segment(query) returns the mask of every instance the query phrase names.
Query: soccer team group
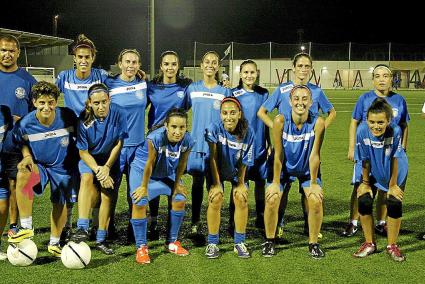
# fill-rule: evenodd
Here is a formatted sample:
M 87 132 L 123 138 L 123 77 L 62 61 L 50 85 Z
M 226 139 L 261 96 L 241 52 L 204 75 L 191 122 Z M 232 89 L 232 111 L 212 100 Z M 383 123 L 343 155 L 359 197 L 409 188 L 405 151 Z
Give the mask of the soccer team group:
M 184 218 L 188 192 L 180 180 L 185 173 L 192 176 L 192 216 L 191 237 L 201 235 L 201 208 L 205 182 L 208 194 L 207 222 L 208 232 L 205 256 L 210 259 L 219 257 L 219 232 L 225 181 L 231 183 L 229 224 L 234 237 L 234 253 L 242 259 L 252 256 L 245 243 L 248 214 L 248 181 L 254 181 L 257 219 L 256 226 L 264 229 L 266 238 L 261 252 L 264 257 L 275 256 L 275 240 L 282 232 L 284 213 L 291 184 L 298 178 L 309 250 L 312 258 L 322 258 L 326 255 L 318 244 L 323 217 L 323 193 L 320 170 L 321 157 L 320 153 L 325 131 L 336 117 L 336 111 L 321 89 L 310 82 L 312 59 L 307 53 L 296 54 L 293 60 L 293 80 L 281 84 L 270 97 L 267 90 L 255 84 L 258 73 L 256 62 L 247 59 L 241 64 L 239 85 L 232 89 L 219 83 L 220 55 L 214 51 L 205 52 L 201 60 L 202 80 L 193 82 L 179 74 L 180 64 L 178 54 L 172 50 L 162 53 L 159 73 L 147 83 L 141 70 L 140 54 L 135 49 L 125 49 L 119 54 L 117 63 L 122 73 L 113 76 L 100 69 L 92 68 L 96 53 L 95 43 L 81 34 L 73 45 L 74 69 L 60 72 L 55 84 L 36 80 L 16 64 L 21 49 L 18 40 L 10 35 L 0 35 L 0 132 L 1 144 L 0 231 L 2 236 L 9 216 L 8 242 L 17 243 L 34 236 L 32 215 L 34 195 L 41 195 L 50 182 L 52 208 L 51 217 L 51 232 L 48 250 L 53 256 L 60 257 L 62 240 L 89 241 L 91 228 L 95 227 L 96 249 L 108 255 L 115 253 L 107 240 L 108 233 L 113 235 L 115 226 L 114 214 L 122 176 L 126 173 L 129 209 L 131 213 L 129 231 L 136 244 L 136 262 L 143 264 L 150 263 L 147 236 L 148 228 L 147 205 L 150 213 L 149 231 L 153 235 L 158 234 L 157 221 L 160 194 L 168 196 L 169 210 L 166 245 L 169 252 L 181 256 L 190 254 L 179 241 L 179 231 Z M 360 217 L 365 241 L 353 256 L 361 258 L 376 252 L 375 230 L 386 234 L 388 241 L 387 252 L 394 261 L 406 260 L 397 245 L 402 213 L 402 203 L 408 168 L 405 151 L 409 116 L 405 99 L 391 89 L 392 73 L 387 65 L 377 65 L 373 71 L 374 89 L 360 96 L 355 106 L 350 125 L 348 158 L 355 162 L 351 208 L 351 220 L 342 235 L 355 235 Z M 79 208 L 76 228 L 71 232 L 73 204 Z M 375 229 L 372 214 L 375 195 L 377 200 L 378 223 Z M 145 137 L 145 111 L 149 105 L 148 132 Z M 192 111 L 192 130 L 188 132 L 188 109 Z M 63 93 L 65 107 L 58 107 L 58 98 Z M 269 115 L 275 108 L 279 113 L 273 120 Z

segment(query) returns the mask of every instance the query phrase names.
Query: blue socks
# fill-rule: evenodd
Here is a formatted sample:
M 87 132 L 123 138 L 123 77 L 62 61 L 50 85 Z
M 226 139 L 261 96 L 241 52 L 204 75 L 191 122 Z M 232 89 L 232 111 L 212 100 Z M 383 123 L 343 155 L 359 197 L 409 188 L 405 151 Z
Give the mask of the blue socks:
M 89 219 L 85 219 L 79 218 L 77 221 L 77 228 L 81 228 L 87 231 L 89 230 Z
M 171 242 L 175 242 L 177 239 L 181 224 L 185 215 L 185 211 L 184 210 L 178 211 L 171 210 L 170 212 L 171 218 L 171 222 L 170 235 L 168 241 Z
M 237 244 L 245 242 L 246 234 L 247 233 L 237 233 L 235 230 L 234 235 L 234 243 Z
M 130 221 L 132 225 L 137 249 L 142 245 L 146 245 L 147 243 L 147 218 L 142 218 L 144 219 L 131 219 Z
M 216 244 L 216 246 L 219 242 L 219 234 L 208 234 L 208 244 Z

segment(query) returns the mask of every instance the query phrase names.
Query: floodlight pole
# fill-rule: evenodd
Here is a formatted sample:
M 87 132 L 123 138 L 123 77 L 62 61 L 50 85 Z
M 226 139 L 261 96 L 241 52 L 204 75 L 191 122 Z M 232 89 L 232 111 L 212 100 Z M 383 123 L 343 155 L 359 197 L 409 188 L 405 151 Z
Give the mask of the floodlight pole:
M 155 36 L 154 32 L 155 30 L 154 26 L 155 22 L 154 9 L 154 0 L 150 0 L 150 22 L 149 20 L 150 32 L 149 34 L 150 38 L 150 78 L 151 80 L 154 76 L 155 72 Z
M 58 23 L 59 15 L 57 14 L 53 16 L 53 36 L 57 37 L 57 33 Z

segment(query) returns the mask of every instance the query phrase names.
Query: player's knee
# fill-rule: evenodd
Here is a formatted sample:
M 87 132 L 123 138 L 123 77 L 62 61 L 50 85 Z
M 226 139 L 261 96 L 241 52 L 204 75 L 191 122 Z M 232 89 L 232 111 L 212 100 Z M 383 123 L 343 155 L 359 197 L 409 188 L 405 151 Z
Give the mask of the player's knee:
M 402 217 L 402 202 L 393 196 L 390 195 L 387 199 L 386 203 L 387 205 L 387 213 L 388 217 L 392 218 L 397 219 Z
M 266 202 L 266 207 L 270 209 L 271 210 L 277 210 L 280 202 L 278 194 L 274 194 L 274 195 L 267 199 Z
M 172 203 L 172 209 L 175 211 L 180 211 L 184 210 L 185 206 L 185 201 L 175 201 L 175 199 Z
M 216 209 L 221 208 L 221 206 L 223 202 L 223 194 L 219 193 L 214 193 L 216 194 L 211 194 L 209 200 L 210 200 L 209 205 Z
M 82 174 L 81 177 L 81 182 L 80 180 L 81 186 L 81 187 L 85 187 L 86 188 L 92 186 L 93 182 L 93 175 L 89 174 Z
M 369 195 L 371 194 L 367 193 L 362 195 L 358 198 L 358 211 L 360 214 L 361 215 L 370 215 L 372 214 L 373 206 L 373 198 Z
M 234 201 L 235 205 L 237 208 L 241 208 L 242 209 L 247 207 L 247 201 L 242 194 L 238 193 L 237 193 L 232 197 L 234 197 Z

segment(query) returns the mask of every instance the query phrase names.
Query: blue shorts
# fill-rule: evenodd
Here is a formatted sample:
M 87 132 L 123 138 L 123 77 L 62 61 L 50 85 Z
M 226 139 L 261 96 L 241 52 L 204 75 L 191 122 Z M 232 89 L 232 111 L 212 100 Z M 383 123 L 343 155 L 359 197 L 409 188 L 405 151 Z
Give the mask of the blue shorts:
M 0 176 L 0 200 L 6 200 L 8 199 L 10 194 L 9 189 L 9 185 L 8 178 L 3 174 L 5 173 L 1 173 Z
M 171 196 L 173 192 L 174 185 L 175 181 L 168 177 L 155 179 L 156 178 L 151 178 L 148 184 L 148 198 L 141 199 L 136 203 L 132 196 L 133 192 L 141 185 L 143 177 L 143 169 L 137 166 L 133 162 L 130 172 L 130 197 L 134 205 L 141 206 L 147 206 L 148 201 L 152 200 L 161 195 Z M 183 195 L 177 194 L 174 201 L 182 201 L 186 200 Z
M 205 172 L 206 168 L 207 159 L 207 155 L 206 153 L 198 152 L 191 152 L 188 159 L 187 166 L 187 172 L 192 175 L 193 174 L 201 174 Z
M 120 170 L 121 176 L 124 171 L 129 172 L 131 162 L 134 160 L 136 149 L 139 147 L 137 146 L 126 146 L 121 149 L 120 157 L 119 155 Z
M 119 182 L 121 174 L 120 173 L 119 162 L 118 158 L 117 160 L 111 168 L 110 171 L 110 175 L 114 182 L 114 190 L 118 190 L 120 186 Z M 85 173 L 94 175 L 95 177 L 95 174 L 87 164 L 82 160 L 80 160 L 78 164 L 79 171 L 81 175 Z M 94 181 L 97 185 L 98 184 L 98 180 L 94 177 Z M 101 165 L 105 163 L 99 163 Z
M 247 168 L 247 174 L 246 176 L 248 180 L 257 181 L 266 179 L 268 175 L 269 165 L 267 159 L 267 153 L 264 153 L 264 155 L 262 155 L 254 160 L 254 165 Z
M 79 177 L 78 172 L 74 171 L 74 172 L 60 168 L 49 167 L 47 168 L 39 164 L 37 164 L 40 176 L 40 186 L 34 186 L 34 192 L 37 196 L 43 194 L 48 183 L 50 181 L 51 197 L 51 202 L 60 204 L 71 203 L 75 203 L 77 200 L 79 185 Z

